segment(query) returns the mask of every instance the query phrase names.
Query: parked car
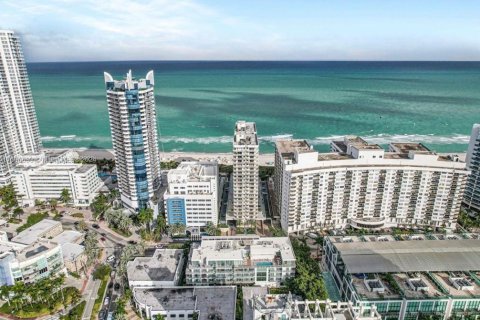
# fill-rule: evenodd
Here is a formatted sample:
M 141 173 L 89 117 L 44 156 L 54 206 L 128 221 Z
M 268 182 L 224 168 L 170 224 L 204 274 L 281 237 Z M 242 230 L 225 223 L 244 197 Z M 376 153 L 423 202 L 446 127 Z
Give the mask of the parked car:
M 99 229 L 101 227 L 97 224 L 93 224 L 92 227 L 96 229 Z
M 106 261 L 108 262 L 112 262 L 115 261 L 115 256 L 113 255 L 109 255 L 111 256 L 107 257 Z
M 110 302 L 110 298 L 107 296 L 104 301 L 104 306 L 107 306 L 109 303 Z

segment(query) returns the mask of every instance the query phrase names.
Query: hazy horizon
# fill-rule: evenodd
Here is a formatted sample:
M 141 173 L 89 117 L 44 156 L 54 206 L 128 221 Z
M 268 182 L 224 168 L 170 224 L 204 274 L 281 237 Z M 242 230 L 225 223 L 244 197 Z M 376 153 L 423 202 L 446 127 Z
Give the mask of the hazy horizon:
M 390 1 L 374 0 L 357 1 L 349 0 L 338 2 L 325 1 L 247 0 L 240 2 L 204 0 L 187 0 L 181 1 L 157 0 L 122 3 L 90 0 L 80 1 L 52 0 L 47 2 L 4 0 L 0 14 L 0 28 L 14 30 L 20 34 L 27 62 L 137 61 L 386 61 L 480 61 L 479 23 L 480 2 L 471 0 L 459 2 L 444 0 L 394 0 Z

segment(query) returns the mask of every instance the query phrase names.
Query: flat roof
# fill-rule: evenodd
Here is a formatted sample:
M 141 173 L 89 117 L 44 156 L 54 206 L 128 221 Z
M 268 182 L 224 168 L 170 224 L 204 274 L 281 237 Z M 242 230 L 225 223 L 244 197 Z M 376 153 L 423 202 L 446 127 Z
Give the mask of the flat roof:
M 230 261 L 234 260 L 238 261 L 242 261 L 246 264 L 265 261 L 275 262 L 275 257 L 279 255 L 283 261 L 295 261 L 295 257 L 291 243 L 288 237 L 260 237 L 255 235 L 248 237 L 243 236 L 211 237 L 207 236 L 203 237 L 201 243 L 193 244 L 191 252 L 191 261 L 200 261 L 202 265 L 206 265 L 208 261 Z
M 237 121 L 235 126 L 234 139 L 234 144 L 239 145 L 258 145 L 257 133 L 256 126 L 255 122 Z
M 79 241 L 81 239 L 83 239 L 84 235 L 83 233 L 73 230 L 66 230 L 61 233 L 53 238 L 52 237 L 52 241 L 58 243 L 62 245 L 68 243 L 75 243 Z
M 152 311 L 165 311 L 186 310 L 190 311 L 199 310 L 199 320 L 208 320 L 212 319 L 231 320 L 235 319 L 236 286 L 211 286 L 209 287 L 182 287 L 160 288 L 134 288 L 134 297 L 137 302 L 150 306 Z
M 84 246 L 74 243 L 66 243 L 62 245 L 62 252 L 64 260 L 68 260 L 72 261 L 74 260 L 84 252 Z
M 433 272 L 450 271 L 471 271 L 480 269 L 480 240 L 472 239 L 460 239 L 458 240 L 432 240 L 418 241 L 412 240 L 408 241 L 356 242 L 350 242 L 334 243 L 334 245 L 340 253 L 343 261 L 348 269 L 349 273 L 383 273 L 406 272 L 416 272 L 429 271 Z
M 393 143 L 390 143 L 391 146 L 395 148 L 397 152 L 406 153 L 410 153 L 408 152 L 412 151 L 431 152 L 429 151 L 431 150 L 421 143 L 409 142 L 397 142 Z
M 293 139 L 289 140 L 276 140 L 275 142 L 276 148 L 281 155 L 293 154 L 296 150 L 299 152 L 313 151 L 310 146 L 306 140 L 296 140 Z
M 50 230 L 60 225 L 61 228 L 61 222 L 49 219 L 44 219 L 39 222 L 35 224 L 27 229 L 19 233 L 18 235 L 11 239 L 11 241 L 26 244 L 31 244 L 35 242 L 39 238 L 41 234 Z
M 157 249 L 152 257 L 136 257 L 134 260 L 127 263 L 127 275 L 129 281 L 174 281 L 178 266 L 183 256 L 183 250 L 179 249 Z

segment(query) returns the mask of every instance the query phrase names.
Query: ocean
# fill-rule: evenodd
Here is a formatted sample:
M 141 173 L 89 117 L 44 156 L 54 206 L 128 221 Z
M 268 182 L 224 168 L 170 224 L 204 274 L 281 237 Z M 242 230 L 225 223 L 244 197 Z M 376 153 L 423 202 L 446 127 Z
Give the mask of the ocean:
M 262 153 L 273 152 L 275 139 L 289 137 L 307 139 L 319 152 L 328 150 L 330 140 L 346 135 L 361 135 L 370 142 L 385 145 L 392 141 L 409 141 L 422 142 L 434 150 L 441 152 L 461 152 L 466 150 L 472 124 L 480 121 L 480 62 L 242 62 L 132 61 L 120 62 L 31 63 L 27 65 L 44 147 L 63 147 L 111 148 L 110 132 L 102 71 L 107 71 L 119 80 L 130 68 L 137 78 L 144 77 L 149 69 L 155 70 L 155 91 L 161 151 L 230 152 L 234 125 L 237 120 L 256 121 Z

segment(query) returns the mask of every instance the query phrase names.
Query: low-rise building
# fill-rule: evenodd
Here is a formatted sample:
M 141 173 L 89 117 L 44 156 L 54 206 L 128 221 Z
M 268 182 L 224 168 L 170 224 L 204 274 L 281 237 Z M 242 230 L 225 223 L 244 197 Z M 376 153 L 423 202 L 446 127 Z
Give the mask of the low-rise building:
M 35 205 L 35 200 L 41 200 L 58 199 L 64 189 L 68 190 L 74 206 L 89 206 L 97 194 L 102 185 L 101 179 L 99 178 L 96 166 L 89 164 L 63 163 L 47 163 L 45 164 L 26 164 L 17 166 L 11 173 L 11 179 L 17 194 L 21 195 L 21 204 L 31 206 Z
M 167 320 L 191 320 L 195 319 L 202 320 L 213 320 L 211 319 L 231 320 L 235 320 L 236 304 L 236 286 L 223 286 L 219 287 L 211 286 L 209 287 L 176 287 L 154 288 L 145 288 L 137 287 L 132 290 L 134 302 L 141 315 L 147 319 L 155 319 L 155 316 L 161 315 Z
M 134 260 L 127 263 L 127 277 L 130 288 L 139 287 L 152 287 L 177 286 L 179 280 L 184 261 L 183 250 L 177 249 L 156 249 L 152 257 L 136 257 Z
M 62 251 L 62 247 L 58 244 L 48 240 L 41 239 L 29 245 L 5 241 L 0 241 L 0 285 L 12 285 L 19 280 L 26 283 L 34 282 L 40 279 L 53 276 L 64 271 L 64 267 Z
M 243 320 L 300 320 L 304 319 L 317 320 L 381 320 L 381 316 L 376 310 L 376 306 L 355 306 L 350 302 L 332 302 L 329 300 L 314 300 L 310 301 L 304 300 L 301 297 L 290 294 L 268 294 L 267 288 L 263 287 L 243 287 Z
M 216 225 L 218 221 L 219 202 L 218 187 L 218 164 L 215 162 L 183 162 L 175 169 L 168 171 L 168 187 L 164 195 L 164 206 L 166 211 L 167 221 L 170 225 L 178 223 L 191 227 L 205 226 L 209 222 Z
M 373 229 L 379 229 L 387 227 L 422 225 L 438 227 L 455 228 L 469 172 L 466 168 L 466 164 L 458 161 L 456 157 L 438 155 L 420 143 L 391 143 L 387 152 L 377 144 L 370 144 L 359 137 L 346 136 L 342 141 L 333 141 L 331 145 L 332 153 L 318 153 L 305 140 L 278 140 L 276 144 L 275 165 L 275 185 L 276 207 L 281 218 L 281 224 L 284 231 L 291 232 L 347 227 Z
M 38 239 L 42 238 L 47 239 L 51 239 L 59 235 L 63 232 L 63 228 L 61 222 L 49 219 L 44 219 L 39 222 L 33 225 L 19 233 L 14 237 L 10 240 L 13 242 L 19 243 L 27 245 L 35 243 Z
M 69 271 L 78 273 L 86 267 L 87 261 L 87 256 L 85 253 L 85 246 L 75 243 L 68 243 L 68 242 L 61 245 L 62 249 L 62 253 L 65 267 Z
M 334 236 L 325 238 L 324 246 L 323 265 L 331 274 L 343 300 L 350 301 L 357 307 L 375 305 L 377 310 L 386 320 L 401 319 L 415 320 L 420 319 L 477 319 L 480 315 L 480 242 L 478 234 L 426 234 L 404 236 L 379 235 L 363 236 Z
M 292 246 L 288 237 L 261 237 L 254 235 L 245 235 L 241 236 L 204 236 L 200 243 L 192 243 L 189 262 L 186 271 L 186 284 L 193 285 L 234 284 L 253 284 L 275 286 L 282 284 L 286 280 L 295 275 L 295 258 Z

